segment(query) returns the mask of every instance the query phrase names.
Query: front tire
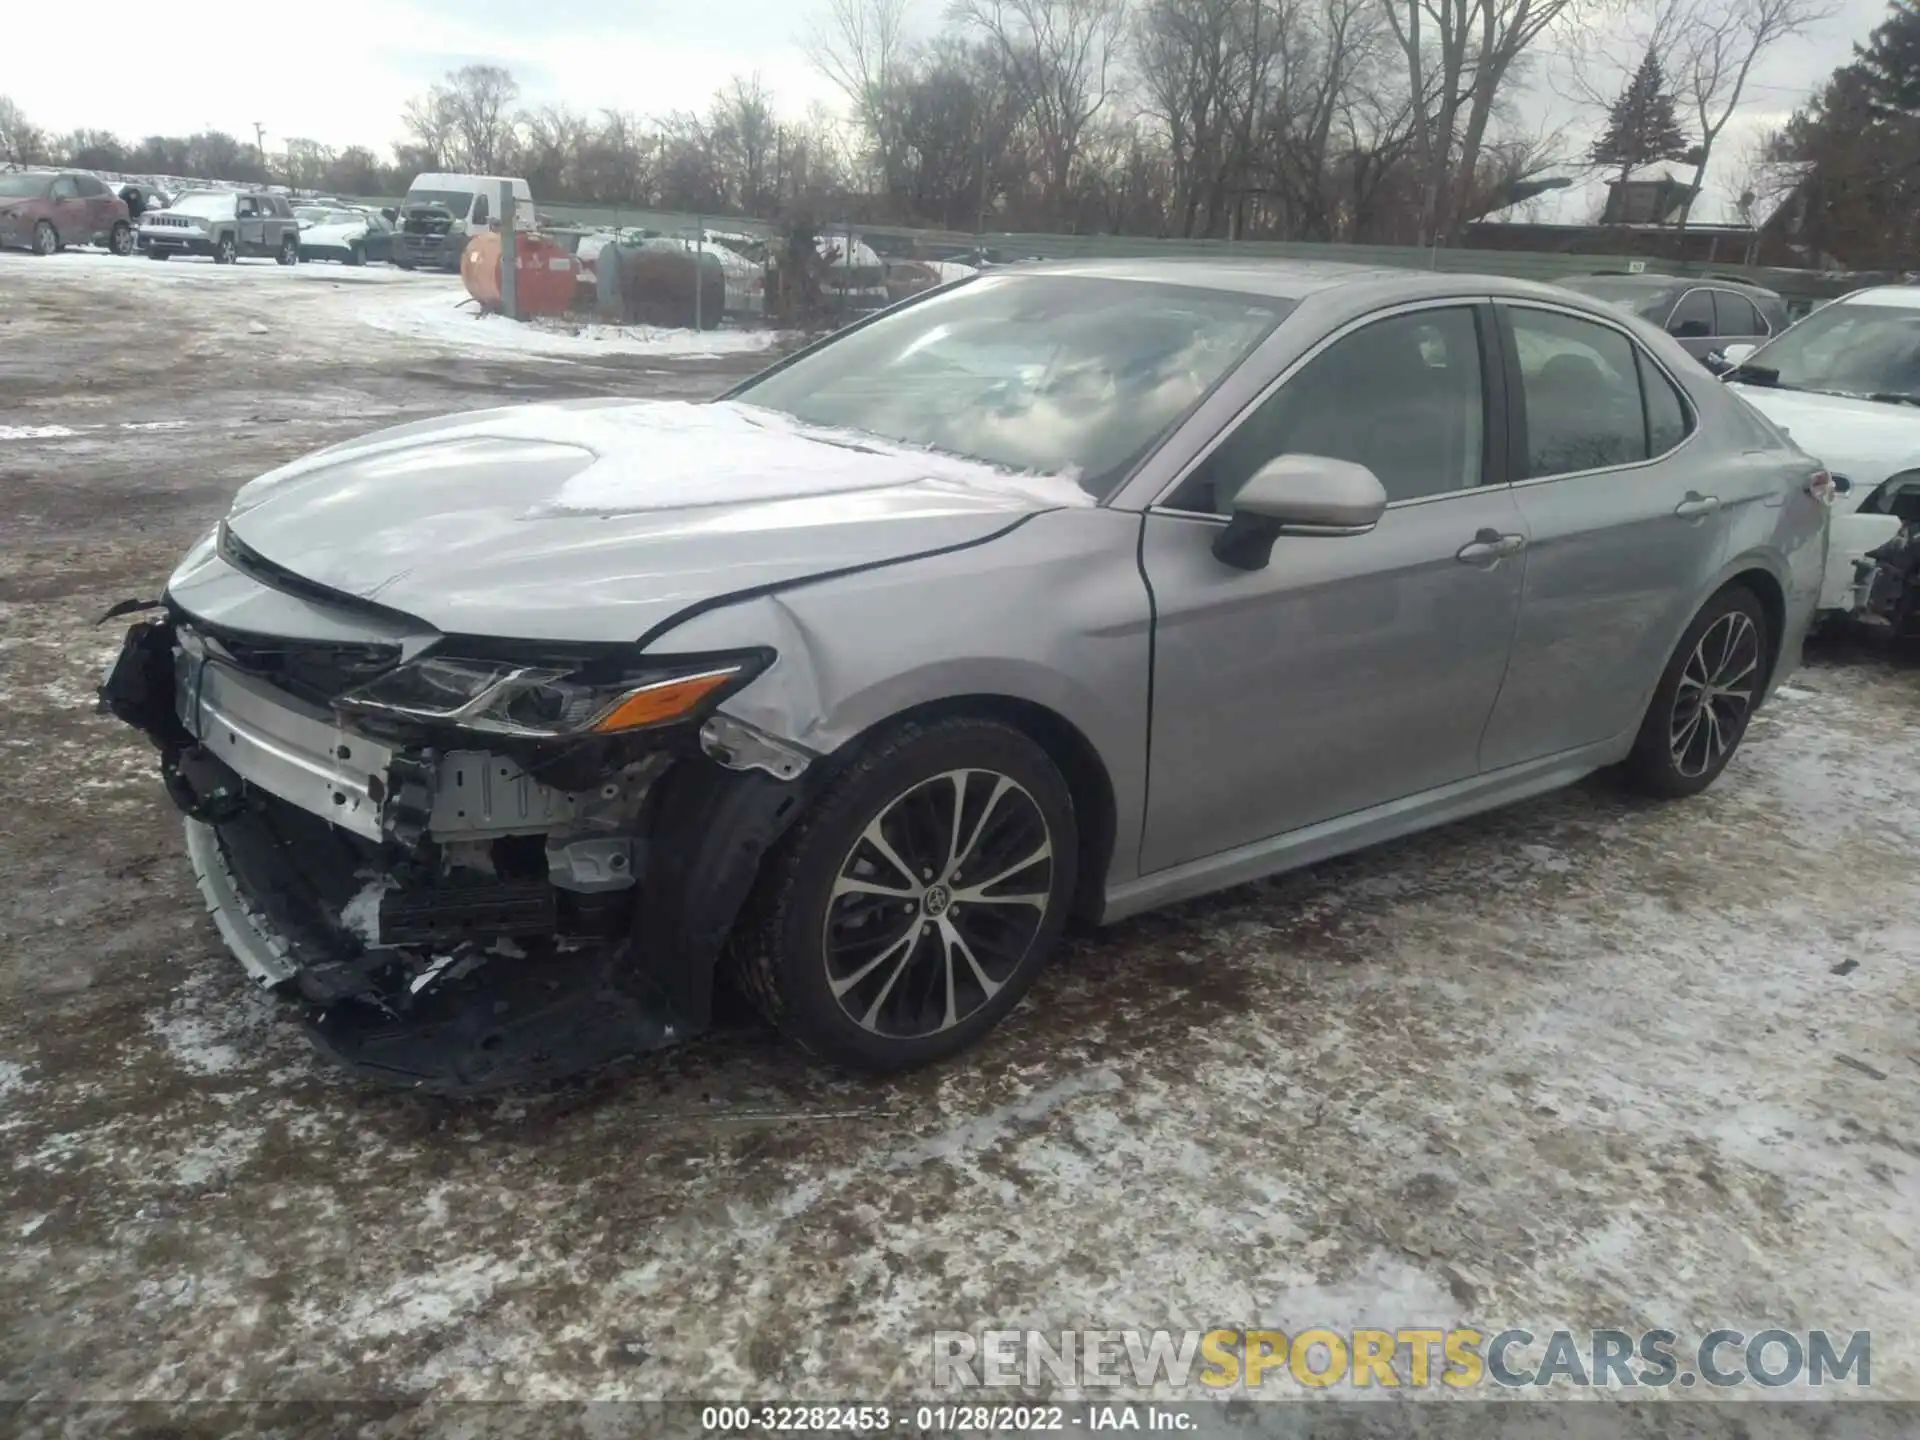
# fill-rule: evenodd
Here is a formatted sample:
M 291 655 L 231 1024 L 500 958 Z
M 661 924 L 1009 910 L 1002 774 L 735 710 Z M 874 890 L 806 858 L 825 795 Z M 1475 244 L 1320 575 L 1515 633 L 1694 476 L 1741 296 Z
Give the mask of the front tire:
M 276 257 L 278 263 L 283 266 L 291 266 L 297 264 L 301 258 L 296 238 L 291 235 L 285 235 L 280 243 Z
M 110 233 L 109 248 L 113 254 L 122 257 L 131 256 L 135 249 L 135 234 L 131 226 L 125 222 L 115 223 Z
M 1077 830 L 1071 792 L 1047 752 L 1019 730 L 995 720 L 957 717 L 904 725 L 871 744 L 826 790 L 768 859 L 731 950 L 736 979 L 766 1019 L 810 1052 L 873 1072 L 901 1070 L 943 1059 L 981 1038 L 1017 1004 L 1058 942 L 1077 877 Z
M 213 255 L 214 263 L 221 265 L 231 265 L 237 262 L 237 244 L 232 236 L 224 236 L 216 241 Z
M 34 253 L 41 256 L 49 256 L 61 249 L 58 234 L 51 222 L 43 220 L 35 225 L 32 249 Z
M 1657 686 L 1624 773 L 1633 788 L 1658 798 L 1680 798 L 1698 794 L 1714 782 L 1737 750 L 1766 683 L 1772 655 L 1770 628 L 1764 607 L 1752 592 L 1739 585 L 1720 592 L 1695 618 L 1677 646 Z

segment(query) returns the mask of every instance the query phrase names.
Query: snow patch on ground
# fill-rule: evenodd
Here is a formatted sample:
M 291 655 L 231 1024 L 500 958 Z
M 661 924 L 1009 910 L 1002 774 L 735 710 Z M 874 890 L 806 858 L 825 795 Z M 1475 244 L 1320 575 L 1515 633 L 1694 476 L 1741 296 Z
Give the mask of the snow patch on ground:
M 219 1025 L 204 1015 L 188 1013 L 170 1015 L 164 1018 L 147 1017 L 150 1031 L 163 1042 L 172 1058 L 193 1073 L 203 1075 L 220 1075 L 239 1069 L 243 1063 L 240 1053 L 227 1039 Z
M 370 302 L 358 312 L 360 320 L 377 329 L 413 339 L 464 349 L 484 349 L 552 359 L 594 358 L 621 355 L 685 358 L 710 358 L 767 351 L 787 338 L 780 332 L 768 330 L 696 330 L 541 320 L 517 322 L 503 316 L 479 311 L 472 300 L 462 294 Z
M 21 440 L 73 437 L 80 432 L 63 425 L 52 424 L 39 426 L 0 426 L 0 440 L 16 441 Z

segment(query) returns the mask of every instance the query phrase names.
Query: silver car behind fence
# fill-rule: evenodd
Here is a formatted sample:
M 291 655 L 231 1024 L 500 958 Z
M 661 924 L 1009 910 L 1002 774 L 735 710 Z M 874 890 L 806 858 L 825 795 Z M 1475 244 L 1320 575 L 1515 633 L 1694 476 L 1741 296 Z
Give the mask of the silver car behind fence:
M 1512 280 L 1287 264 L 1116 262 L 1010 268 L 906 302 L 783 361 L 714 404 L 608 401 L 495 410 L 399 427 L 312 455 L 248 484 L 130 631 L 101 703 L 154 738 L 207 903 L 238 961 L 297 1006 L 321 1050 L 364 1075 L 449 1092 L 557 1076 L 699 1033 L 724 977 L 812 1054 L 876 1070 L 936 1061 L 978 1039 L 1020 1001 L 1072 915 L 1105 922 L 1531 796 L 1612 764 L 1652 795 L 1691 796 L 1719 776 L 1765 696 L 1794 667 L 1822 577 L 1831 484 L 1819 466 L 1655 329 L 1602 303 Z

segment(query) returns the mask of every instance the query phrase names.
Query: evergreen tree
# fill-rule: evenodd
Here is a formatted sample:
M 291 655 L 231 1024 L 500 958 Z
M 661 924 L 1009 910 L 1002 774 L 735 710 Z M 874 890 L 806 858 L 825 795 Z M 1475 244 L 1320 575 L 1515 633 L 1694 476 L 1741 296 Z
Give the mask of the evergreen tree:
M 1690 153 L 1689 142 L 1678 121 L 1673 94 L 1667 89 L 1662 68 L 1656 54 L 1649 48 L 1621 96 L 1610 107 L 1606 129 L 1592 147 L 1591 158 L 1595 164 L 1619 166 L 1621 182 L 1627 180 L 1632 169 L 1660 160 L 1684 160 Z
M 1911 269 L 1920 257 L 1920 0 L 1896 0 L 1865 46 L 1856 46 L 1853 60 L 1835 72 L 1821 94 L 1791 120 L 1773 148 L 1774 158 L 1806 163 L 1801 210 L 1805 218 L 1797 238 L 1811 249 L 1859 268 Z

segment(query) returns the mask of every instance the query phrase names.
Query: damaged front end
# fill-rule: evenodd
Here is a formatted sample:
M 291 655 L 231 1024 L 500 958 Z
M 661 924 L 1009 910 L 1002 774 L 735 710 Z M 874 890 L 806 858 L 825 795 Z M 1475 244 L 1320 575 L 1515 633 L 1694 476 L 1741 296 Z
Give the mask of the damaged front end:
M 227 945 L 258 983 L 302 1002 L 309 1033 L 324 1054 L 364 1076 L 454 1094 L 567 1075 L 685 1038 L 709 1023 L 714 966 L 767 849 L 792 820 L 818 771 L 812 756 L 717 712 L 717 706 L 771 663 L 767 651 L 658 659 L 625 646 L 522 646 L 434 637 L 428 644 L 260 637 L 191 615 L 170 599 L 157 617 L 135 622 L 101 691 L 101 706 L 154 740 L 167 790 L 186 816 L 187 844 L 202 892 Z

